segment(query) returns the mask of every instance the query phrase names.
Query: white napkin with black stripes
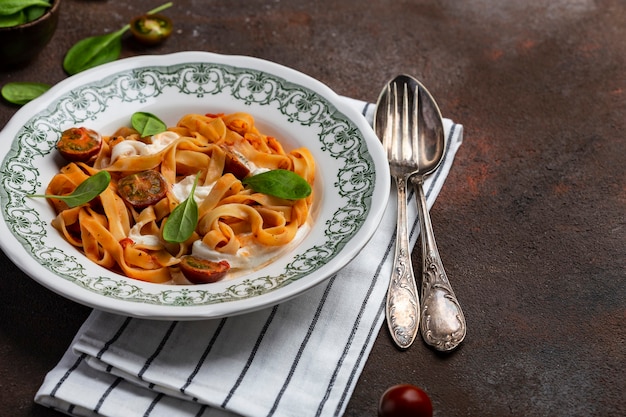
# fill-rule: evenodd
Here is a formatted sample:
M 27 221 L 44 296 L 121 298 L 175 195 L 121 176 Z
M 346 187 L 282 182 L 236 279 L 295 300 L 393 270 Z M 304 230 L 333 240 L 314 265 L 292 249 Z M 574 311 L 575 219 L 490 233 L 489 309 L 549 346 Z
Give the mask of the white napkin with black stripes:
M 390 275 L 396 225 L 396 199 L 393 193 L 379 229 L 357 257 L 328 281 L 285 303 L 249 314 L 221 319 L 184 322 L 146 320 L 93 311 L 56 367 L 48 373 L 35 398 L 36 402 L 72 416 L 150 416 L 154 417 L 277 416 L 339 416 L 343 414 L 384 318 L 384 301 Z M 444 119 L 447 147 L 444 161 L 425 183 L 428 207 L 432 206 L 447 176 L 463 137 L 463 126 Z M 420 230 L 415 203 L 410 203 L 408 212 L 412 248 Z M 347 98 L 371 122 L 375 106 Z

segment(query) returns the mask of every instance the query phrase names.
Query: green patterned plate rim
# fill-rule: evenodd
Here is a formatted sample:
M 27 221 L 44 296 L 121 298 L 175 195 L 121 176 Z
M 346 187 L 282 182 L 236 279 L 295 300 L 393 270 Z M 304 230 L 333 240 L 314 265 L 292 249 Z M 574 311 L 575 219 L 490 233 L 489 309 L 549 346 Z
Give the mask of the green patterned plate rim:
M 294 70 L 257 58 L 219 55 L 205 52 L 187 52 L 161 56 L 143 56 L 125 59 L 81 73 L 60 83 L 43 96 L 23 107 L 0 134 L 0 143 L 6 144 L 1 153 L 0 184 L 2 249 L 26 273 L 44 285 L 64 296 L 92 307 L 134 316 L 168 319 L 191 319 L 226 316 L 250 311 L 290 299 L 330 277 L 353 258 L 372 235 L 382 216 L 389 192 L 389 172 L 380 144 L 362 116 L 343 99 L 319 82 Z M 287 140 L 293 146 L 308 146 L 316 160 L 319 181 L 311 231 L 298 246 L 268 266 L 243 277 L 215 284 L 180 286 L 146 283 L 121 276 L 94 264 L 66 242 L 50 224 L 54 214 L 45 201 L 27 197 L 41 191 L 63 162 L 52 152 L 60 132 L 68 127 L 82 125 L 94 128 L 106 134 L 126 122 L 133 111 L 149 111 L 159 115 L 170 125 L 187 112 L 245 111 L 252 114 L 259 123 Z

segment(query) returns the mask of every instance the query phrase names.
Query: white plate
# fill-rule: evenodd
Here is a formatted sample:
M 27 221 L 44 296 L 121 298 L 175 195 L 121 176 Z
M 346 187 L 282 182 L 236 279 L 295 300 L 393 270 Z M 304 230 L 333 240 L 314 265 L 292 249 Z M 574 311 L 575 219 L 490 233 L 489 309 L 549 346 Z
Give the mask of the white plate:
M 2 248 L 15 264 L 40 283 L 63 296 L 94 308 L 137 317 L 184 320 L 221 317 L 248 312 L 285 301 L 326 280 L 356 256 L 378 227 L 389 195 L 390 177 L 382 146 L 363 117 L 340 97 L 321 83 L 294 70 L 264 60 L 239 56 L 225 56 L 202 52 L 183 52 L 164 56 L 143 56 L 121 60 L 86 71 L 61 82 L 44 95 L 20 109 L 0 134 L 0 198 L 1 202 L 0 239 Z M 191 112 L 210 113 L 244 111 L 252 114 L 261 130 L 280 138 L 287 149 L 304 145 L 314 154 L 317 166 L 312 230 L 297 247 L 268 266 L 245 276 L 212 284 L 181 286 L 148 283 L 124 277 L 98 266 L 64 240 L 50 224 L 55 213 L 45 200 L 26 197 L 41 192 L 63 163 L 53 150 L 60 131 L 73 126 L 85 126 L 110 135 L 118 126 L 127 125 L 131 114 L 137 111 L 153 112 L 171 126 L 183 115 Z

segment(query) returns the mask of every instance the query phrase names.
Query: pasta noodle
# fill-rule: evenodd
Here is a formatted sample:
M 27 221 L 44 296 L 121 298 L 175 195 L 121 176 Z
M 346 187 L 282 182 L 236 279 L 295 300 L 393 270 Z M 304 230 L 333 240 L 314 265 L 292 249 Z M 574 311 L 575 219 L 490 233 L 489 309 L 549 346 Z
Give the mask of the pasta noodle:
M 312 186 L 315 178 L 315 160 L 305 147 L 286 152 L 278 139 L 259 132 L 251 114 L 241 112 L 230 114 L 187 114 L 165 132 L 143 139 L 133 128 L 123 127 L 112 135 L 103 137 L 100 152 L 90 162 L 70 162 L 61 168 L 47 186 L 46 194 L 59 196 L 71 194 L 78 185 L 102 169 L 111 173 L 111 181 L 106 190 L 89 203 L 71 209 L 61 199 L 49 198 L 57 214 L 52 224 L 72 245 L 80 249 L 88 259 L 104 267 L 134 279 L 157 283 L 191 284 L 180 271 L 179 265 L 183 257 L 190 254 L 216 262 L 227 260 L 233 273 L 259 267 L 271 260 L 278 252 L 297 240 L 298 232 L 306 229 L 314 196 L 291 200 L 257 192 L 241 183 L 244 176 L 272 170 L 288 170 L 297 174 Z M 121 180 L 133 174 L 151 170 L 160 173 L 165 183 L 165 193 L 144 207 L 129 203 L 120 192 Z M 172 211 L 188 197 L 196 200 L 198 209 L 198 223 L 190 238 L 180 243 L 167 242 L 163 237 L 163 228 Z M 189 197 L 194 181 L 198 181 L 195 193 Z

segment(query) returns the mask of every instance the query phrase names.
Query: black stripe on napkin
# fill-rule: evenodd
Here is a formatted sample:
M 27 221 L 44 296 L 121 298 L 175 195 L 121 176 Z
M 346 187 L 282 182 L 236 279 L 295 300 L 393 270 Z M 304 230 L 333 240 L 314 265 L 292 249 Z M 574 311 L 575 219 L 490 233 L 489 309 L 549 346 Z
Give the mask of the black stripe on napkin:
M 298 365 L 303 352 L 305 349 L 315 328 L 333 284 L 335 281 L 336 275 L 331 277 L 328 283 L 314 315 L 304 339 L 301 343 L 299 349 L 293 362 L 287 377 L 268 414 L 267 417 L 273 416 L 283 395 L 293 376 Z
M 251 365 L 253 360 L 264 337 L 271 323 L 275 316 L 278 306 L 273 306 L 271 313 L 261 331 L 250 354 L 248 359 L 245 364 L 244 368 L 237 379 L 234 385 L 229 392 L 226 398 L 221 405 L 222 408 L 225 408 L 228 403 L 243 380 L 247 372 Z
M 154 398 L 154 399 L 149 406 L 143 415 L 143 417 L 149 417 L 149 416 L 155 407 L 160 401 L 164 396 L 164 394 L 160 393 Z
M 96 359 L 100 360 L 105 352 L 109 349 L 112 344 L 116 342 L 128 326 L 133 318 L 127 317 L 121 325 L 113 336 L 105 343 L 100 351 L 96 355 Z
M 55 398 L 56 394 L 58 390 L 62 385 L 69 377 L 79 366 L 83 362 L 88 355 L 84 353 L 79 356 L 71 367 L 67 370 L 63 376 L 57 383 L 51 392 L 49 397 Z
M 93 410 L 96 414 L 99 414 L 99 411 L 109 395 L 123 380 L 120 376 L 114 380 L 114 381 L 101 396 L 96 406 Z
M 226 323 L 227 318 L 223 318 L 220 322 L 212 337 L 191 374 L 188 377 L 185 384 L 180 388 L 180 392 L 184 394 L 186 389 L 190 385 L 200 369 L 214 345 Z M 197 398 L 194 398 L 194 401 L 197 401 Z
M 142 368 L 137 375 L 140 380 L 143 380 L 143 376 L 154 360 L 160 353 L 163 349 L 170 337 L 175 328 L 178 323 L 177 321 L 173 321 L 170 325 L 154 353 L 147 359 Z

